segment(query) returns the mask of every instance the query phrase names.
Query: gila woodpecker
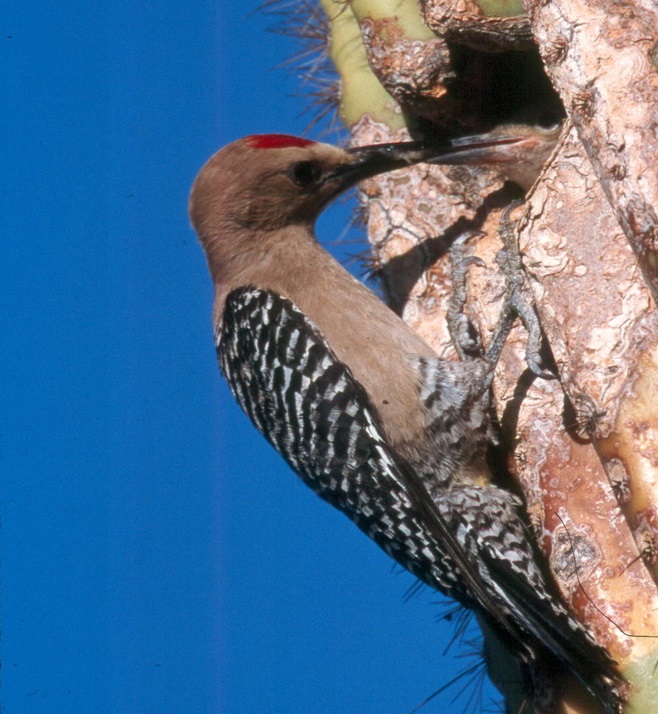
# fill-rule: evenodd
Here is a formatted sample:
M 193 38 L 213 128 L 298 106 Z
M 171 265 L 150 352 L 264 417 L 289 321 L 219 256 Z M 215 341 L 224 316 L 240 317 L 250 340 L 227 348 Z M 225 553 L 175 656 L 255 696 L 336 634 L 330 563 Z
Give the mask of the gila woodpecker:
M 516 183 L 527 193 L 540 174 L 543 167 L 555 147 L 562 129 L 562 122 L 558 121 L 544 126 L 533 117 L 532 123 L 504 123 L 485 133 L 450 139 L 451 150 L 437 157 L 432 163 L 448 165 L 462 164 L 481 165 L 497 171 L 506 178 Z
M 423 161 L 440 161 L 470 147 L 433 148 L 413 142 L 344 149 L 288 135 L 251 135 L 227 145 L 208 161 L 195 180 L 190 199 L 190 216 L 205 251 L 215 290 L 213 321 L 218 359 L 232 392 L 246 414 L 304 482 L 321 497 L 344 514 L 401 565 L 426 584 L 472 609 L 510 643 L 530 681 L 537 661 L 546 660 L 575 674 L 608 714 L 619 712 L 614 663 L 556 596 L 542 572 L 522 516 L 522 504 L 517 497 L 491 483 L 484 455 L 490 436 L 488 392 L 496 356 L 453 362 L 444 361 L 404 322 L 322 248 L 314 235 L 314 221 L 329 201 L 363 178 Z

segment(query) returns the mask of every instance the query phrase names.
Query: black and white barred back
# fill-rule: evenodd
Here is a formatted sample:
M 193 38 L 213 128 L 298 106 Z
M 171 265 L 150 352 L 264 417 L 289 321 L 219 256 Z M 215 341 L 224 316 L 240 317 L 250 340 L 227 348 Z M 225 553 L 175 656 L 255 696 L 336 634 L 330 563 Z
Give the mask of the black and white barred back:
M 393 558 L 431 586 L 461 600 L 468 599 L 455 565 L 425 523 L 413 503 L 407 476 L 388 446 L 366 393 L 347 367 L 335 357 L 318 330 L 292 302 L 271 292 L 249 287 L 235 290 L 227 297 L 221 328 L 216 338 L 219 360 L 232 392 L 246 414 L 309 487 L 352 520 Z
M 603 703 L 608 714 L 618 712 L 617 698 L 610 693 L 611 660 L 548 588 L 535 559 L 536 555 L 519 511 L 521 504 L 515 496 L 497 487 L 451 483 L 444 475 L 433 484 L 390 448 L 367 393 L 345 364 L 339 361 L 317 328 L 289 299 L 255 287 L 243 287 L 229 293 L 215 341 L 220 363 L 233 394 L 250 419 L 310 488 L 348 517 L 395 560 L 427 584 L 469 607 L 481 609 L 488 619 L 514 640 L 521 656 L 529 662 L 537 657 L 537 642 L 574 671 Z M 418 366 L 434 377 L 445 393 L 437 401 L 445 401 L 450 365 L 437 359 L 436 369 L 423 360 Z M 456 434 L 466 443 L 480 448 L 488 428 L 485 415 L 474 414 L 477 435 Z M 432 402 L 431 393 L 417 395 Z M 441 461 L 446 470 L 451 461 Z

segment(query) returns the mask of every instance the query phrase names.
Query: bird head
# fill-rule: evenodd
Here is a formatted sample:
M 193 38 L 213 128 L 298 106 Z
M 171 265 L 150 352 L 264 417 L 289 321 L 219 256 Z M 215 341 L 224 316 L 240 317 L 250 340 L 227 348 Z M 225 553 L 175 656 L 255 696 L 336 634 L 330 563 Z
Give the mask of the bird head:
M 192 187 L 189 206 L 191 220 L 204 248 L 212 275 L 218 283 L 227 284 L 237 275 L 243 276 L 256 265 L 261 265 L 276 250 L 285 250 L 284 240 L 315 240 L 312 228 L 316 218 L 330 201 L 342 192 L 365 178 L 430 159 L 437 155 L 439 148 L 415 142 L 383 144 L 346 149 L 297 137 L 279 134 L 247 136 L 226 146 L 211 157 L 201 170 Z
M 450 139 L 451 150 L 445 150 L 431 162 L 446 165 L 480 165 L 496 170 L 505 177 L 521 186 L 525 192 L 529 190 L 539 176 L 544 165 L 555 148 L 562 130 L 562 120 L 551 118 L 545 124 L 533 117 L 531 121 L 526 121 L 524 116 L 524 121 L 502 124 L 485 133 L 465 136 Z
M 224 228 L 216 222 L 258 230 L 277 230 L 287 225 L 312 224 L 321 211 L 335 196 L 362 180 L 379 173 L 427 160 L 436 154 L 436 150 L 416 142 L 385 144 L 348 149 L 281 134 L 246 136 L 219 150 L 205 165 L 194 182 L 190 200 L 190 213 L 193 225 L 202 238 Z

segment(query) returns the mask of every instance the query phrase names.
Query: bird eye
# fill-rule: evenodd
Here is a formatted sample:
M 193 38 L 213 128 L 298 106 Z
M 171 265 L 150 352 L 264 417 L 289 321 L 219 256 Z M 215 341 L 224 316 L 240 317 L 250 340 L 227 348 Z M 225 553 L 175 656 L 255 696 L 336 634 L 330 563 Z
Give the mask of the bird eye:
M 564 118 L 564 114 L 555 110 L 548 109 L 541 112 L 538 116 L 536 122 L 538 127 L 547 131 L 556 129 L 560 126 Z
M 322 172 L 321 168 L 318 163 L 311 161 L 300 161 L 292 164 L 288 169 L 287 174 L 292 181 L 299 187 L 304 188 L 316 183 L 320 179 Z

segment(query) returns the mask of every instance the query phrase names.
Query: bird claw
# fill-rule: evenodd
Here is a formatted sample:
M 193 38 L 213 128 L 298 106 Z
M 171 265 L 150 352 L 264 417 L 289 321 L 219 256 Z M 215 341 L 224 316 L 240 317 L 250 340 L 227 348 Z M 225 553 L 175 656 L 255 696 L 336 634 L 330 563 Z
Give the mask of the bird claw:
M 513 289 L 509 300 L 511 308 L 520 319 L 528 334 L 526 345 L 525 358 L 526 363 L 531 372 L 537 376 L 546 379 L 557 379 L 556 375 L 552 372 L 543 368 L 541 355 L 544 339 L 539 318 L 533 305 L 523 293 L 521 286 Z
M 465 267 L 475 266 L 483 268 L 487 266 L 484 260 L 477 256 L 465 256 L 463 260 Z
M 528 334 L 525 358 L 528 367 L 533 374 L 544 379 L 555 379 L 556 375 L 542 367 L 543 334 L 539 318 L 533 303 L 532 298 L 528 296 L 526 279 L 514 225 L 509 217 L 511 212 L 524 202 L 517 200 L 509 204 L 503 212 L 500 221 L 499 233 L 504 246 L 496 256 L 496 261 L 501 268 L 507 282 L 506 295 L 499 322 L 494 333 L 494 338 L 486 354 L 487 360 L 497 361 L 516 316 L 520 319 Z
M 485 263 L 478 257 L 466 254 L 466 244 L 474 237 L 483 235 L 482 231 L 468 231 L 459 236 L 450 247 L 452 290 L 446 317 L 450 335 L 460 359 L 483 355 L 486 361 L 495 366 L 516 318 L 520 319 L 528 333 L 525 358 L 529 370 L 536 376 L 546 379 L 556 379 L 556 374 L 542 367 L 542 357 L 543 335 L 540 322 L 531 297 L 528 296 L 526 279 L 514 225 L 510 218 L 510 213 L 524 202 L 517 200 L 510 203 L 503 212 L 500 221 L 499 233 L 504 246 L 495 257 L 507 282 L 504 304 L 491 342 L 485 353 L 479 336 L 468 316 L 466 310 L 467 297 L 466 276 L 468 268 L 472 266 L 484 267 Z
M 466 243 L 474 237 L 483 235 L 483 231 L 471 230 L 462 234 L 454 240 L 450 247 L 452 289 L 446 317 L 449 332 L 454 346 L 461 360 L 482 353 L 482 346 L 480 338 L 467 315 L 465 309 L 467 300 L 466 279 L 467 269 L 471 266 L 485 267 L 485 263 L 479 257 L 466 255 Z

